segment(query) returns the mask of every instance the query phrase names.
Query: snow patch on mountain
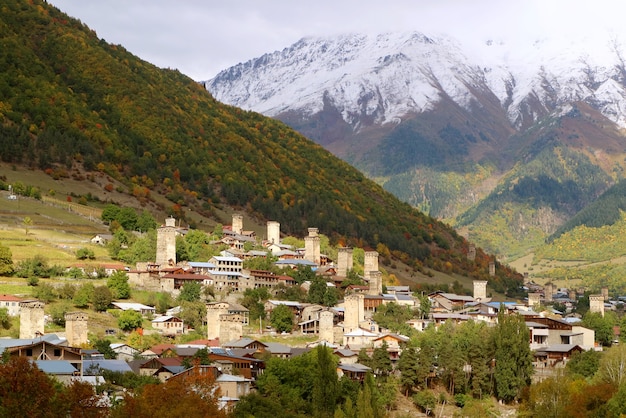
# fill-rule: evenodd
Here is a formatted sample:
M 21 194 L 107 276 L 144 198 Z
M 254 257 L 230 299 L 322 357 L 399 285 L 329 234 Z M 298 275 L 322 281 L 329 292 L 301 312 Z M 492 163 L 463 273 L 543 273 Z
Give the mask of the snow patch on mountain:
M 604 115 L 622 127 L 626 127 L 626 91 L 623 84 L 626 78 L 626 67 L 620 53 L 621 44 L 617 38 L 593 36 L 562 39 L 541 39 L 528 43 L 509 43 L 503 40 L 488 40 L 476 45 L 469 45 L 447 37 L 432 37 L 416 32 L 373 35 L 347 35 L 325 38 L 305 38 L 291 46 L 224 70 L 204 84 L 217 100 L 273 117 L 289 110 L 312 116 L 323 109 L 325 99 L 333 104 L 345 121 L 357 129 L 365 116 L 377 124 L 396 123 L 408 114 L 432 110 L 444 95 L 466 109 L 480 102 L 480 95 L 490 93 L 497 97 L 513 126 L 517 126 L 529 100 L 536 100 L 549 112 L 574 101 L 586 101 L 598 108 Z

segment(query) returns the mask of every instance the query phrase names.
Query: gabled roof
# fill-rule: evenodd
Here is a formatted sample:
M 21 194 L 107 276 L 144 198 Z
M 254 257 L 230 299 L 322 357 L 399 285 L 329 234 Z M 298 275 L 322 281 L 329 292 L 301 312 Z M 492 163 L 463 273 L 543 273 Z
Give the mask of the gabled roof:
M 188 262 L 188 264 L 190 267 L 197 268 L 203 268 L 212 269 L 218 267 L 214 264 L 209 262 Z
M 171 366 L 165 365 L 167 366 L 163 366 L 163 369 L 175 375 L 180 373 L 186 369 L 185 366 L 180 365 L 176 366 Z
M 252 379 L 248 379 L 242 376 L 239 376 L 227 374 L 221 374 L 216 380 L 216 382 L 252 382 Z
M 291 347 L 280 343 L 268 343 L 266 344 L 267 348 L 267 351 L 271 352 L 273 354 L 291 354 L 292 350 Z
M 112 302 L 111 304 L 124 311 L 129 310 L 139 311 L 146 310 L 155 310 L 155 308 L 153 307 L 144 305 L 140 303 L 120 302 Z
M 241 263 L 244 261 L 240 259 L 240 258 L 232 256 L 214 256 L 210 259 L 215 259 L 216 261 L 225 262 L 236 262 Z
M 341 357 L 349 357 L 358 356 L 358 353 L 352 350 L 343 348 L 345 349 L 338 349 L 333 352 Z
M 541 348 L 541 351 L 546 352 L 551 352 L 564 353 L 569 352 L 574 349 L 577 348 L 583 351 L 584 351 L 579 345 L 575 344 L 555 344 L 550 346 Z
M 353 364 L 339 364 L 337 367 L 342 370 L 347 371 L 359 373 L 364 373 L 372 370 L 370 367 L 357 363 Z
M 174 322 L 181 322 L 183 321 L 179 318 L 174 316 L 168 315 L 164 315 L 155 318 L 150 322 L 155 323 Z
M 358 328 L 348 333 L 344 333 L 344 336 L 349 337 L 360 337 L 358 336 L 367 337 L 376 337 L 379 335 L 366 330 L 365 330 L 361 328 Z
M 260 342 L 260 341 L 249 338 L 241 338 L 241 339 L 228 342 L 223 344 L 223 347 L 232 348 L 245 348 L 249 346 L 251 344 L 256 342 L 257 343 L 267 348 L 267 344 Z
M 383 339 L 387 337 L 390 337 L 397 340 L 401 342 L 406 342 L 410 340 L 410 338 L 406 336 L 394 333 L 387 333 L 383 335 L 382 335 L 377 338 L 374 339 L 377 340 Z
M 318 265 L 317 264 L 308 260 L 301 259 L 297 259 L 291 258 L 293 259 L 285 259 L 276 261 L 274 264 L 279 266 L 284 265 L 298 265 L 315 267 Z
M 181 358 L 175 357 L 166 357 L 162 358 L 158 357 L 149 360 L 141 365 L 140 368 L 154 368 L 153 366 L 157 365 L 162 366 L 180 366 L 182 362 Z
M 219 338 L 215 338 L 217 339 L 210 339 L 212 340 L 206 339 L 202 339 L 196 340 L 186 343 L 186 345 L 198 345 L 206 347 L 219 347 L 220 345 Z
M 438 295 L 452 301 L 463 302 L 473 302 L 475 298 L 471 297 L 473 296 L 459 295 L 452 293 L 451 293 L 440 292 L 432 296 L 436 296 Z
M 71 375 L 78 371 L 69 361 L 63 360 L 38 360 L 34 362 L 40 370 L 47 374 L 60 375 Z
M 132 347 L 127 344 L 123 343 L 111 343 L 110 345 L 111 349 L 115 350 L 119 350 L 123 348 L 123 347 L 127 347 L 129 348 L 131 352 L 135 352 L 137 353 L 140 351 Z
M 122 360 L 94 359 L 96 360 L 83 360 L 83 374 L 91 374 L 92 370 L 95 374 L 97 369 L 102 369 L 107 370 L 115 372 L 132 372 L 132 369 L 126 361 Z
M 278 300 L 273 300 L 269 299 L 268 301 L 270 304 L 277 305 L 284 305 L 292 307 L 301 307 L 303 304 L 299 302 L 294 301 Z
M 49 344 L 55 345 L 59 345 L 63 344 L 67 342 L 67 340 L 58 336 L 55 334 L 46 334 L 41 337 L 34 338 L 30 339 L 0 339 L 0 352 L 7 348 L 27 346 L 38 344 L 42 342 Z
M 163 343 L 165 344 L 159 344 L 154 346 L 147 350 L 145 351 L 149 351 L 157 355 L 163 354 L 162 353 L 167 350 L 175 348 L 175 344 L 167 344 Z
M 0 294 L 0 301 L 7 302 L 19 302 L 23 300 L 23 299 L 18 297 L 14 295 L 6 294 Z

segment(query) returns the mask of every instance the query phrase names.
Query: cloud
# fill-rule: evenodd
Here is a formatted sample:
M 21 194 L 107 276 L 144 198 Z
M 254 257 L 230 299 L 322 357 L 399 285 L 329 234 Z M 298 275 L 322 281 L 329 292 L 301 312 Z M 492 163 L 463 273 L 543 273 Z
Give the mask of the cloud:
M 548 36 L 569 36 L 582 33 L 591 34 L 610 29 L 622 33 L 622 19 L 626 6 L 617 0 L 597 0 L 592 3 L 580 0 L 526 0 L 517 2 L 497 0 L 320 0 L 313 2 L 240 0 L 235 2 L 195 0 L 175 2 L 168 0 L 118 0 L 96 1 L 72 0 L 49 0 L 56 6 L 70 15 L 78 18 L 109 42 L 123 45 L 134 54 L 161 67 L 176 68 L 197 80 L 209 79 L 222 69 L 289 46 L 304 36 L 317 36 L 353 32 L 376 33 L 400 30 L 415 30 L 431 35 L 447 34 L 469 43 L 482 42 L 490 38 L 499 38 L 514 42 L 526 42 Z

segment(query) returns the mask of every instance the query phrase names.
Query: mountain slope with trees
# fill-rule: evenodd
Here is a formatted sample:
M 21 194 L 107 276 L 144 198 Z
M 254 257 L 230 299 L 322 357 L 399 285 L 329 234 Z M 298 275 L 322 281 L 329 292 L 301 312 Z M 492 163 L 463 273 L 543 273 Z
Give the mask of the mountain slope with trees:
M 344 245 L 375 248 L 384 255 L 400 260 L 415 270 L 427 268 L 491 280 L 494 288 L 502 291 L 518 289 L 521 276 L 505 268 L 499 268 L 495 277 L 488 277 L 488 265 L 492 258 L 480 250 L 474 262 L 466 259 L 468 243 L 452 229 L 401 202 L 353 168 L 279 122 L 251 112 L 220 104 L 202 87 L 176 70 L 158 68 L 135 57 L 121 46 L 108 44 L 86 26 L 45 2 L 12 0 L 2 4 L 0 16 L 0 142 L 3 161 L 27 166 L 61 179 L 77 173 L 103 172 L 124 184 L 128 193 L 139 199 L 150 200 L 152 194 L 163 194 L 172 203 L 167 212 L 181 218 L 191 209 L 217 218 L 216 209 L 226 205 L 244 210 L 261 221 L 267 219 L 279 220 L 283 231 L 292 235 L 303 235 L 309 226 L 317 227 L 334 241 Z

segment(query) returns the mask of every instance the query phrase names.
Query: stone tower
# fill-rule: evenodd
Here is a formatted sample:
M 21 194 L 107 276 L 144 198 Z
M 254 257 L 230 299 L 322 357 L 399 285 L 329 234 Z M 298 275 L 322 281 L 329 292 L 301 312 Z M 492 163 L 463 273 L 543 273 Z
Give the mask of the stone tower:
M 551 283 L 547 283 L 544 287 L 544 300 L 547 302 L 551 302 L 553 301 L 554 289 L 554 285 Z
M 603 317 L 604 315 L 604 299 L 603 295 L 599 294 L 601 295 L 590 295 L 589 298 L 589 311 L 593 313 L 600 313 Z
M 334 345 L 334 322 L 333 324 L 334 315 L 332 311 L 326 310 L 319 313 L 319 339 L 327 342 Z
M 232 217 L 232 232 L 236 234 L 242 234 L 243 230 L 243 215 L 239 214 L 233 214 Z
M 489 274 L 491 277 L 495 276 L 496 266 L 494 261 L 491 261 L 489 264 Z
M 382 295 L 382 273 L 377 270 L 375 271 L 370 271 L 369 279 L 369 283 L 368 295 Z
M 27 301 L 19 303 L 20 309 L 20 330 L 19 339 L 32 339 L 44 335 L 44 303 L 39 301 Z
M 269 243 L 279 244 L 280 242 L 280 223 L 276 221 L 268 221 L 267 224 L 267 238 Z
M 165 226 L 162 226 L 157 229 L 157 240 L 156 263 L 162 266 L 167 265 L 176 265 L 176 242 L 175 219 L 171 217 L 166 219 Z
M 86 345 L 88 342 L 88 315 L 83 312 L 69 312 L 65 314 L 66 338 L 70 347 L 80 347 Z
M 603 297 L 605 302 L 607 302 L 609 299 L 609 291 L 607 286 L 601 288 L 601 293 Z
M 528 293 L 528 306 L 531 308 L 535 308 L 535 307 L 540 305 L 541 298 L 541 294 L 537 292 L 532 292 Z
M 227 302 L 215 302 L 207 305 L 207 338 L 210 340 L 220 338 L 220 329 L 221 325 L 220 321 L 220 317 L 227 314 L 229 306 Z M 221 342 L 227 342 L 225 341 L 220 341 Z
M 338 261 L 337 263 L 338 267 L 337 271 L 337 275 L 341 277 L 346 277 L 348 273 L 353 267 L 353 248 L 339 247 L 338 250 Z
M 242 337 L 243 333 L 243 328 L 242 319 L 239 314 L 222 314 L 219 318 L 219 340 L 221 344 L 226 343 L 230 341 L 238 340 Z
M 318 234 L 318 228 L 308 228 L 308 236 L 304 238 L 305 244 L 305 259 L 319 265 L 321 257 L 320 250 L 320 238 Z
M 379 271 L 378 258 L 379 255 L 377 251 L 366 251 L 364 254 L 364 279 L 369 280 L 371 272 Z
M 474 261 L 476 256 L 476 249 L 475 244 L 469 244 L 467 259 L 470 261 Z
M 354 293 L 346 296 L 344 300 L 344 333 L 352 331 L 360 327 L 359 326 L 360 322 L 364 321 L 364 295 L 360 293 Z
M 487 291 L 486 287 L 488 282 L 484 280 L 474 280 L 473 283 L 473 297 L 475 301 L 483 301 L 487 299 Z

